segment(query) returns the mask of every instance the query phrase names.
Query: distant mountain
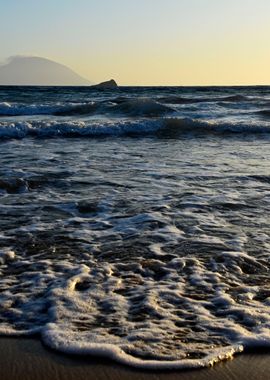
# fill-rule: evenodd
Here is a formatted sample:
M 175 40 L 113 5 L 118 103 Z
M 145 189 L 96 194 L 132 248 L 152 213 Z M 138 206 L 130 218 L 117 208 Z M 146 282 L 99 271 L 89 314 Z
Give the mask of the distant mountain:
M 93 83 L 82 77 L 66 66 L 45 58 L 37 57 L 16 56 L 10 58 L 7 64 L 0 65 L 0 85 L 90 85 Z

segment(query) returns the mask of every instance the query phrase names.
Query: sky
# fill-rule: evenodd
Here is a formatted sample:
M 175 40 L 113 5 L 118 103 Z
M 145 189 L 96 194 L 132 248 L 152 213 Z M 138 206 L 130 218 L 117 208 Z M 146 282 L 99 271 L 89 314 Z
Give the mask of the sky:
M 270 0 L 46 0 L 0 0 L 0 62 L 13 55 L 25 55 L 45 57 L 66 65 L 84 77 L 96 83 L 113 78 L 121 85 L 221 85 L 270 84 Z

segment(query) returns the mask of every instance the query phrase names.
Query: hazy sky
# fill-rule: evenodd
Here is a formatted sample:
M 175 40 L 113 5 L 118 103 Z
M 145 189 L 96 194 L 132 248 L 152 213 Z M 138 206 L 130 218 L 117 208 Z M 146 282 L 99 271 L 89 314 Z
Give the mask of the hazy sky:
M 164 85 L 229 84 L 270 84 L 270 0 L 0 0 L 0 60 L 16 54 L 43 56 L 67 65 L 83 76 L 95 82 L 113 78 L 123 85 Z

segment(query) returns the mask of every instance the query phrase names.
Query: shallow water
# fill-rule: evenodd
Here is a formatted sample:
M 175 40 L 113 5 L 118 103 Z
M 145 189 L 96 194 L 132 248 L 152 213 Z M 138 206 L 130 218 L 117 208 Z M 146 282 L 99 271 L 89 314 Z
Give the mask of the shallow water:
M 124 88 L 111 92 L 98 92 L 85 88 L 2 88 L 0 92 L 0 163 L 0 269 L 2 275 L 0 279 L 0 333 L 9 335 L 40 334 L 46 344 L 62 351 L 80 354 L 88 353 L 111 357 L 124 363 L 142 367 L 199 367 L 229 356 L 245 347 L 270 345 L 269 228 L 269 196 L 270 122 L 265 113 L 270 101 L 269 88 Z

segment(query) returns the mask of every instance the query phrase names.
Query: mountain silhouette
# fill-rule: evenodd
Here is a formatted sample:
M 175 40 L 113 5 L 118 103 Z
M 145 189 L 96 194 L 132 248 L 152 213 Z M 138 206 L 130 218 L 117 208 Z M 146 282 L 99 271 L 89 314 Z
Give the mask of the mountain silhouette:
M 93 83 L 82 77 L 66 66 L 45 58 L 37 57 L 16 56 L 10 58 L 7 63 L 0 66 L 0 85 L 89 85 Z

